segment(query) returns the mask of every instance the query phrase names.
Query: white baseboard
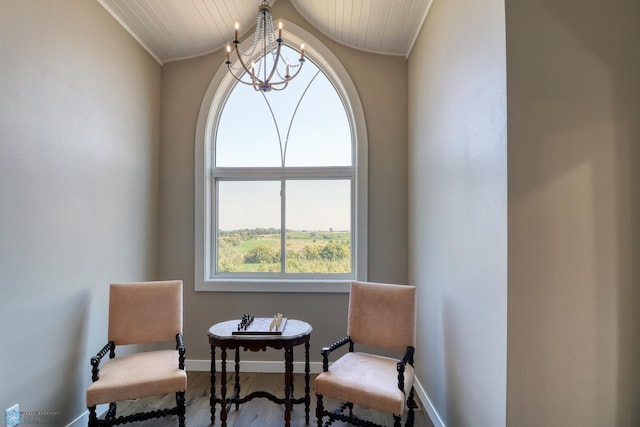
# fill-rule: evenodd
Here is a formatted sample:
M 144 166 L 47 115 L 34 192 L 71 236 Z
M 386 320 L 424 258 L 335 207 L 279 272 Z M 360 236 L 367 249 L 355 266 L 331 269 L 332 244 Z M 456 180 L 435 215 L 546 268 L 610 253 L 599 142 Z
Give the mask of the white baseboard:
M 79 416 L 68 424 L 66 427 L 86 427 L 88 424 L 89 416 L 89 412 L 90 411 L 86 410 Z M 103 415 L 108 410 L 109 404 L 101 404 L 96 406 L 96 412 L 99 417 Z
M 434 426 L 435 427 L 446 427 L 430 399 L 429 398 L 423 387 L 417 378 L 414 378 L 414 388 L 417 395 L 420 401 L 424 406 L 426 411 Z
M 284 361 L 251 361 L 241 360 L 241 370 L 244 372 L 275 373 L 284 372 Z M 209 360 L 185 360 L 185 367 L 187 371 L 210 371 L 211 361 Z M 310 373 L 317 374 L 322 372 L 322 362 L 310 362 Z M 304 362 L 294 362 L 293 366 L 294 370 L 294 373 L 304 373 Z M 227 371 L 229 372 L 233 371 L 233 359 L 231 360 L 227 360 Z M 216 371 L 221 372 L 221 364 L 220 360 L 216 360 Z
M 241 363 L 241 371 L 246 372 L 271 373 L 278 373 L 284 371 L 284 362 L 280 361 L 243 361 Z M 446 427 L 421 384 L 417 378 L 414 380 L 414 388 L 428 415 L 435 427 Z M 185 360 L 185 367 L 187 371 L 210 371 L 211 364 L 210 360 Z M 322 362 L 310 362 L 310 373 L 317 374 L 322 372 Z M 294 362 L 294 373 L 304 373 L 304 362 Z M 227 371 L 233 371 L 233 360 L 227 362 Z M 221 364 L 220 360 L 216 360 L 216 371 L 221 372 Z
M 88 423 L 88 416 L 89 412 L 88 411 L 84 411 L 83 413 L 74 420 L 69 423 L 66 427 L 75 427 L 86 426 Z

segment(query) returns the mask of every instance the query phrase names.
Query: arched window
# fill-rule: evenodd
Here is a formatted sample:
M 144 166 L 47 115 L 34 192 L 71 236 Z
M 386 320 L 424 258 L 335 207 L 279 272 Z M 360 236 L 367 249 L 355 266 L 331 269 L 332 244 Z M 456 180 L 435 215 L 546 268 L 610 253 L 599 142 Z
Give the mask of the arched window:
M 198 126 L 196 147 L 196 290 L 345 292 L 351 279 L 366 280 L 366 137 L 362 109 L 353 84 L 337 59 L 316 39 L 304 31 L 307 60 L 301 72 L 283 91 L 259 92 L 234 80 L 224 67 L 216 74 L 203 101 Z M 300 54 L 287 46 L 285 56 L 296 58 Z M 286 39 L 295 41 L 298 31 L 292 31 Z M 297 28 L 292 24 L 287 24 L 286 29 Z

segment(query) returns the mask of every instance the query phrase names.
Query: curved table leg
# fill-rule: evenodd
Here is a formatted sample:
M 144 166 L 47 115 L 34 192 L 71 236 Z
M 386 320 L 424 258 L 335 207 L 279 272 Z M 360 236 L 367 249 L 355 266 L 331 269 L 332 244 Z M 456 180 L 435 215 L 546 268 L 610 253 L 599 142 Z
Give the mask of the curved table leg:
M 239 346 L 235 351 L 235 376 L 234 397 L 236 401 L 235 408 L 239 411 L 239 404 L 238 400 L 240 396 L 240 365 Z
M 226 427 L 227 415 L 226 389 L 226 384 L 227 380 L 226 375 L 226 360 L 227 350 L 223 347 L 221 350 L 221 401 L 222 399 L 221 408 L 221 412 L 220 416 L 221 420 L 221 426 Z
M 211 346 L 211 365 L 210 370 L 211 374 L 210 378 L 211 382 L 210 411 L 210 419 L 212 426 L 215 422 L 215 407 L 216 403 L 215 398 L 215 383 L 216 379 L 215 362 L 215 346 Z
M 309 424 L 310 410 L 310 364 L 309 355 L 310 343 L 308 339 L 305 344 L 305 388 L 304 392 L 305 406 L 305 421 L 307 425 Z
M 285 349 L 285 427 L 289 427 L 290 425 L 292 404 L 293 394 L 293 350 L 291 346 L 287 346 Z

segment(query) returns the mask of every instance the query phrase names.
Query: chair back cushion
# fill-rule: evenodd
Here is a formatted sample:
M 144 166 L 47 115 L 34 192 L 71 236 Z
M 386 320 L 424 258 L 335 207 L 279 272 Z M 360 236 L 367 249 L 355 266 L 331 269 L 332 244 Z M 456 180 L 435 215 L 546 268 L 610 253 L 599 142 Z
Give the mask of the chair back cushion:
M 404 350 L 408 346 L 415 346 L 416 289 L 414 286 L 353 281 L 351 285 L 348 318 L 348 334 L 352 339 L 356 343 L 390 349 L 397 349 Z
M 174 340 L 177 333 L 182 333 L 183 321 L 183 303 L 182 280 L 173 281 L 141 282 L 130 283 L 110 284 L 108 341 L 113 341 L 116 345 L 137 344 Z

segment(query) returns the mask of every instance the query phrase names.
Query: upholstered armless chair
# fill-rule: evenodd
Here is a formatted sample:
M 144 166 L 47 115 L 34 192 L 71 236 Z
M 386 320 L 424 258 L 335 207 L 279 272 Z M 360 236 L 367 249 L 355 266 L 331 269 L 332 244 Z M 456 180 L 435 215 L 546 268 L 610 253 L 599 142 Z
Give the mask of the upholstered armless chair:
M 324 417 L 328 418 L 327 426 L 337 420 L 360 426 L 376 426 L 373 422 L 359 419 L 353 412 L 354 404 L 393 415 L 395 427 L 400 427 L 404 411 L 408 408 L 406 425 L 411 426 L 414 420 L 414 368 L 416 288 L 412 286 L 359 282 L 352 282 L 350 291 L 348 315 L 347 336 L 328 347 L 322 348 L 323 371 L 315 380 L 317 426 L 322 427 Z M 355 344 L 398 352 L 398 359 L 374 354 L 354 351 Z M 329 366 L 329 356 L 335 350 L 348 344 L 348 352 Z M 323 397 L 333 398 L 341 403 L 338 409 L 330 411 L 324 407 Z
M 185 350 L 182 333 L 183 321 L 183 304 L 182 281 L 143 282 L 119 284 L 112 284 L 110 288 L 108 333 L 108 343 L 91 359 L 93 383 L 88 387 L 86 394 L 87 406 L 89 410 L 89 426 L 108 426 L 170 415 L 177 415 L 180 427 L 185 427 L 185 395 L 187 384 L 187 377 L 184 368 Z M 176 393 L 176 407 L 156 410 L 125 416 L 116 417 L 116 402 L 158 395 Z M 158 343 L 168 341 L 175 341 L 175 349 L 148 351 L 120 356 L 116 356 L 116 347 L 121 345 Z M 96 405 L 109 403 L 109 409 L 104 419 L 98 419 L 96 412 Z M 101 360 L 108 353 L 110 358 L 100 367 Z

